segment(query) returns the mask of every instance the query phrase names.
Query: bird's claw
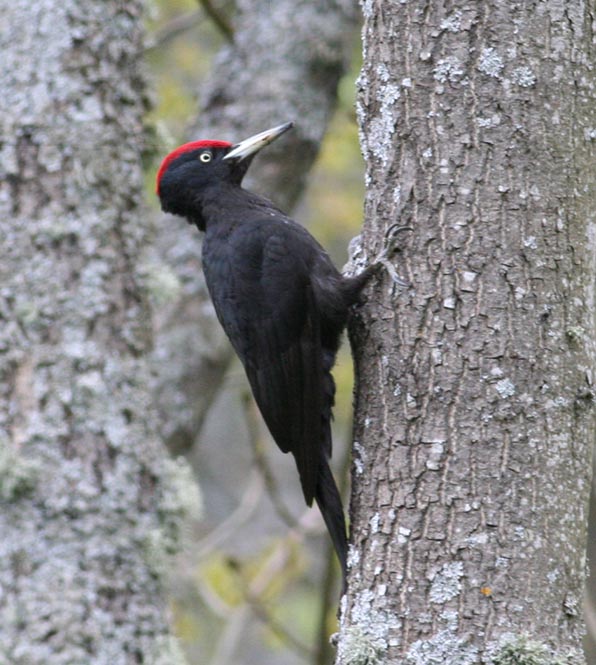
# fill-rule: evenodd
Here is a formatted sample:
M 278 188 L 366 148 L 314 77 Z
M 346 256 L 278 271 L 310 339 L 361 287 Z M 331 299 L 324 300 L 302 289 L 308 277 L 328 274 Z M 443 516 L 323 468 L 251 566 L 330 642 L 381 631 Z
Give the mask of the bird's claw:
M 384 247 L 380 254 L 376 258 L 374 263 L 384 267 L 394 283 L 401 287 L 407 288 L 411 286 L 411 283 L 404 280 L 398 275 L 394 265 L 391 263 L 390 258 L 400 248 L 397 244 L 397 236 L 404 231 L 413 231 L 413 227 L 409 226 L 401 226 L 397 224 L 393 224 L 387 231 L 385 235 L 385 240 Z
M 404 288 L 407 288 L 411 286 L 410 282 L 406 281 L 399 276 L 393 264 L 385 257 L 382 256 L 376 259 L 376 264 L 384 267 L 391 278 L 394 284 Z
M 385 252 L 387 253 L 387 257 L 391 256 L 394 253 L 399 250 L 399 246 L 397 244 L 397 239 L 399 234 L 405 231 L 412 231 L 415 229 L 413 227 L 405 225 L 401 225 L 401 226 L 396 223 L 390 226 L 385 235 Z

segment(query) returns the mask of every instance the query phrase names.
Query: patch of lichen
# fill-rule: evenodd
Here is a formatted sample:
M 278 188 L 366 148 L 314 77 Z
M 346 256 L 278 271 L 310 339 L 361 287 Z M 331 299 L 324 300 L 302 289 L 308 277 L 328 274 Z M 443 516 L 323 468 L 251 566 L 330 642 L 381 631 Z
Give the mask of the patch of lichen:
M 581 661 L 576 654 L 572 653 L 565 655 L 555 654 L 548 646 L 541 642 L 533 640 L 525 635 L 520 635 L 511 637 L 502 643 L 499 648 L 490 661 L 491 665 L 580 665 Z

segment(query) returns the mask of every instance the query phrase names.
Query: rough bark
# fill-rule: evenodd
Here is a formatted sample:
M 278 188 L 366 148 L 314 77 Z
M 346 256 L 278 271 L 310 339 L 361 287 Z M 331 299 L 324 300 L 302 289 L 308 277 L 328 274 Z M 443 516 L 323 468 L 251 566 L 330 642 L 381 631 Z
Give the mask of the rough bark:
M 594 564 L 596 560 L 596 474 L 593 469 L 596 463 L 596 458 L 593 456 L 593 467 L 592 486 L 589 511 L 589 521 L 587 551 L 587 561 L 590 565 L 590 570 L 586 583 L 586 588 L 584 602 L 584 615 L 586 623 L 586 635 L 584 639 L 584 647 L 586 658 L 588 663 L 596 662 L 596 581 L 593 574 Z
M 581 662 L 581 602 L 585 565 L 586 517 L 594 436 L 594 307 L 596 196 L 593 172 L 596 117 L 594 4 L 582 1 L 389 3 L 365 0 L 364 58 L 359 97 L 363 148 L 367 163 L 366 221 L 362 240 L 364 256 L 377 254 L 390 224 L 411 224 L 413 231 L 403 236 L 398 272 L 413 283 L 407 291 L 392 288 L 387 277 L 369 290 L 370 299 L 352 323 L 357 379 L 349 591 L 344 603 L 337 663 L 477 664 Z
M 147 225 L 143 223 L 141 156 L 143 145 L 144 82 L 138 66 L 142 43 L 141 0 L 115 1 L 95 0 L 2 0 L 0 43 L 0 256 L 0 661 L 3 665 L 177 663 L 184 661 L 170 633 L 161 589 L 166 557 L 178 547 L 181 521 L 197 492 L 179 464 L 164 459 L 165 451 L 155 437 L 156 419 L 150 407 L 146 355 L 150 342 L 150 326 L 139 259 L 147 243 Z
M 251 167 L 246 186 L 271 198 L 284 210 L 290 210 L 303 191 L 307 175 L 315 160 L 321 140 L 336 104 L 338 82 L 346 67 L 352 47 L 358 12 L 354 0 L 280 0 L 274 3 L 262 0 L 240 0 L 234 23 L 234 43 L 224 46 L 216 57 L 209 79 L 201 86 L 202 110 L 187 138 L 223 138 L 234 141 L 288 120 L 296 121 L 294 130 L 262 153 Z M 158 241 L 162 260 L 172 268 L 181 288 L 178 296 L 158 310 L 156 343 L 157 399 L 163 417 L 165 438 L 174 450 L 184 450 L 192 445 L 232 358 L 230 347 L 214 317 L 200 270 L 200 239 L 196 231 L 181 220 L 170 217 L 162 222 Z

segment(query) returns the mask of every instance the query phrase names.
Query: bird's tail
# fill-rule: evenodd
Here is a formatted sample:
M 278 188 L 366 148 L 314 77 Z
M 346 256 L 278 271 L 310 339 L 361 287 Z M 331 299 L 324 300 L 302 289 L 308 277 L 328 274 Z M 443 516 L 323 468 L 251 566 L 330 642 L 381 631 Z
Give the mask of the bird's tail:
M 347 571 L 347 560 L 348 546 L 344 513 L 339 492 L 327 460 L 323 457 L 320 467 L 316 489 L 315 498 L 321 512 L 335 549 L 342 569 L 342 587 L 345 591 Z

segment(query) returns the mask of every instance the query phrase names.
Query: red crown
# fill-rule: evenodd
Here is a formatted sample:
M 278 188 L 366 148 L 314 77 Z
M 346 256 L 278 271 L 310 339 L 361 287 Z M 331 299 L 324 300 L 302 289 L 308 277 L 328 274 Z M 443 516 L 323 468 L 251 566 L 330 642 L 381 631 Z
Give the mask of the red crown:
M 156 194 L 159 195 L 160 183 L 163 175 L 171 163 L 181 155 L 188 152 L 204 148 L 228 148 L 232 146 L 232 144 L 225 141 L 209 140 L 201 140 L 184 144 L 177 148 L 166 156 L 163 160 L 157 173 L 156 180 Z

